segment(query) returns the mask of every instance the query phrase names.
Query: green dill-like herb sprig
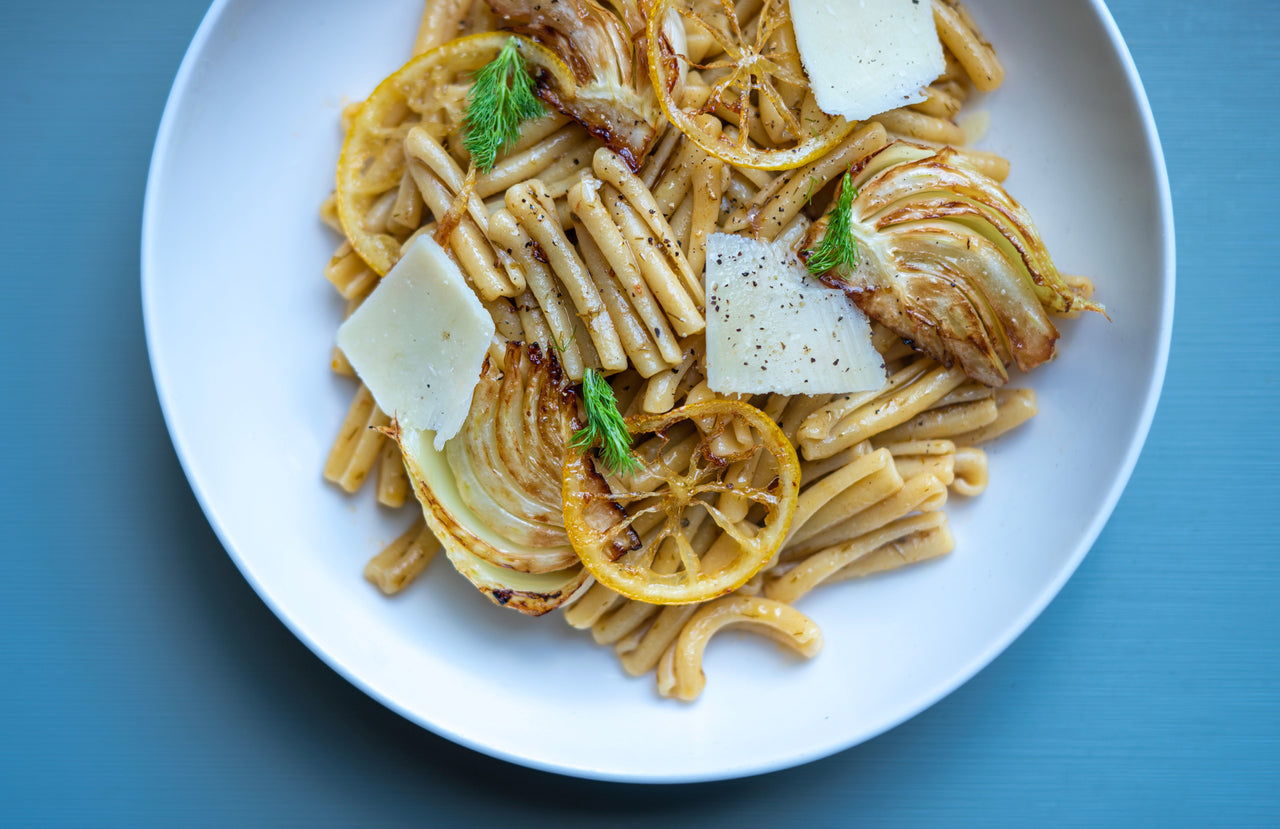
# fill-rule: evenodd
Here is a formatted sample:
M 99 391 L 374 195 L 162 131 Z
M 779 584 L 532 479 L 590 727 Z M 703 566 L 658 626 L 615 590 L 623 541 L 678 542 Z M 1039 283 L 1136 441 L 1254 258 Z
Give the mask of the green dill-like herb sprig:
M 520 125 L 525 121 L 543 115 L 544 107 L 534 93 L 534 83 L 519 52 L 516 38 L 510 38 L 493 60 L 480 69 L 468 94 L 464 144 L 478 170 L 483 173 L 491 170 L 500 151 L 518 137 Z
M 816 248 L 809 250 L 806 264 L 809 271 L 817 276 L 839 268 L 844 269 L 846 274 L 854 269 L 858 262 L 858 243 L 851 230 L 852 216 L 852 202 L 856 195 L 850 173 L 846 171 L 842 179 L 840 193 L 835 206 L 828 215 L 829 221 L 823 237 Z
M 610 385 L 598 371 L 589 367 L 584 374 L 582 386 L 582 395 L 586 410 L 587 425 L 572 436 L 571 449 L 582 453 L 600 443 L 598 455 L 608 469 L 615 472 L 637 472 L 641 465 L 631 452 L 632 440 L 618 407 Z

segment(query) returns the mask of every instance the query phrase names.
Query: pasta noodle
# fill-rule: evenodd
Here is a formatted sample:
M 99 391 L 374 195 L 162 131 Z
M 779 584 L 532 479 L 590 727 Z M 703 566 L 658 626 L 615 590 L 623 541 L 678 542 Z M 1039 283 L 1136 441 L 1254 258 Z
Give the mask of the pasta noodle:
M 568 376 L 579 381 L 584 373 L 584 358 L 574 325 L 574 318 L 563 300 L 563 288 L 555 278 L 551 268 L 534 254 L 535 242 L 508 211 L 502 208 L 491 216 L 489 230 L 492 241 L 512 257 L 520 268 L 531 292 L 544 316 L 553 343 L 557 344 L 561 362 Z
M 778 601 L 794 602 L 814 588 L 849 565 L 885 546 L 921 532 L 932 530 L 945 525 L 945 514 L 934 511 L 899 518 L 883 526 L 858 535 L 849 540 L 820 548 L 793 566 L 766 577 L 765 595 Z
M 385 441 L 379 458 L 376 485 L 376 498 L 379 503 L 387 507 L 396 508 L 403 506 L 409 491 L 409 481 L 405 471 L 402 456 L 399 448 L 393 441 Z
M 683 250 L 661 212 L 656 200 L 642 182 L 616 154 L 602 147 L 593 156 L 593 167 L 596 174 L 624 197 L 632 210 L 646 224 L 657 244 L 666 255 L 677 273 L 685 289 L 698 305 L 706 303 L 701 279 L 697 277 L 686 259 Z M 614 191 L 606 190 L 611 196 Z
M 689 253 L 688 267 L 692 274 L 702 274 L 705 264 L 707 238 L 717 225 L 723 193 L 724 177 L 724 166 L 721 161 L 710 156 L 704 156 L 695 169 L 691 178 L 692 197 L 689 222 L 690 226 L 686 246 Z
M 628 365 L 625 353 L 599 292 L 575 249 L 566 236 L 556 211 L 548 211 L 542 200 L 549 197 L 538 192 L 541 183 L 523 183 L 508 189 L 506 197 L 507 208 L 546 257 L 555 273 L 566 290 L 587 327 L 603 368 L 610 370 L 622 370 Z
M 420 575 L 440 548 L 440 544 L 420 517 L 410 528 L 368 562 L 364 571 L 365 578 L 387 595 L 393 595 L 399 592 Z
M 586 131 L 576 124 L 563 126 L 563 115 L 559 119 L 545 118 L 546 127 L 558 127 L 556 131 L 545 136 L 541 136 L 541 129 L 529 130 L 527 135 L 538 136 L 538 140 L 530 146 L 521 148 L 518 142 L 508 156 L 497 164 L 488 172 L 478 177 L 475 188 L 476 195 L 483 199 L 506 191 L 508 187 L 526 180 L 541 176 L 561 157 L 584 142 Z
M 806 457 L 821 458 L 842 450 L 872 436 L 876 433 L 904 422 L 926 409 L 964 381 L 966 377 L 957 369 L 947 369 L 924 357 L 895 375 L 880 393 L 861 397 L 847 397 L 826 406 L 812 415 L 800 428 L 799 440 Z
M 750 204 L 735 212 L 725 223 L 725 230 L 731 232 L 752 227 L 763 239 L 772 240 L 803 210 L 808 195 L 818 191 L 841 175 L 855 161 L 869 155 L 887 144 L 888 139 L 883 126 L 873 122 L 858 130 L 832 152 L 798 170 L 780 175 L 768 186 L 756 193 Z
M 716 600 L 698 609 L 682 628 L 676 642 L 668 649 L 658 665 L 659 693 L 687 700 L 697 698 L 706 682 L 701 665 L 702 655 L 711 637 L 721 629 L 731 626 L 746 626 L 787 646 L 804 656 L 811 657 L 821 649 L 822 634 L 813 622 L 789 605 L 767 598 L 737 595 Z
M 325 270 L 325 276 L 344 298 L 349 300 L 366 295 L 376 285 L 378 277 L 354 251 L 350 244 L 344 241 L 334 254 Z
M 448 464 L 466 465 L 484 486 L 502 487 L 523 475 L 561 493 L 559 460 L 486 455 L 489 439 L 543 418 L 556 401 L 514 379 L 533 364 L 577 384 L 597 370 L 605 374 L 619 413 L 635 420 L 728 400 L 758 410 L 799 453 L 793 512 L 766 564 L 723 595 L 667 604 L 644 602 L 562 566 L 582 551 L 560 547 L 538 575 L 570 574 L 554 597 L 566 623 L 613 650 L 627 675 L 654 673 L 659 693 L 685 700 L 696 698 L 705 684 L 701 659 L 710 639 L 725 627 L 744 626 L 810 658 L 821 648 L 822 632 L 794 605 L 817 587 L 878 574 L 948 554 L 956 547 L 944 509 L 950 496 L 976 497 L 988 486 L 988 456 L 980 446 L 1029 420 L 1038 410 L 1034 391 L 985 386 L 877 323 L 871 341 L 885 362 L 887 378 L 879 390 L 837 395 L 731 395 L 712 391 L 706 366 L 707 240 L 715 232 L 742 234 L 801 253 L 821 227 L 848 172 L 861 187 L 887 165 L 877 153 L 902 136 L 923 147 L 950 148 L 954 163 L 1001 182 L 1010 174 L 1006 158 L 968 146 L 958 121 L 972 92 L 999 87 L 1005 70 L 969 13 L 954 0 L 933 0 L 933 12 L 947 67 L 924 91 L 925 100 L 871 117 L 785 170 L 741 164 L 716 147 L 785 148 L 808 128 L 816 135 L 834 123 L 808 89 L 791 25 L 765 22 L 771 0 L 740 0 L 732 6 L 746 39 L 757 35 L 779 50 L 779 76 L 731 106 L 716 93 L 732 80 L 729 40 L 698 23 L 685 27 L 687 74 L 671 90 L 672 99 L 695 111 L 688 127 L 661 117 L 641 154 L 616 141 L 610 130 L 550 107 L 521 123 L 487 168 L 474 162 L 462 139 L 474 74 L 438 71 L 427 92 L 407 93 L 377 126 L 382 144 L 366 161 L 368 183 L 353 218 L 340 190 L 321 204 L 321 220 L 344 236 L 323 270 L 350 315 L 376 287 L 385 269 L 360 243 L 374 237 L 391 262 L 424 234 L 446 248 L 495 324 L 484 387 L 512 397 L 504 408 L 474 404 L 493 421 L 474 420 L 442 453 Z M 668 482 L 658 470 L 686 470 L 708 462 L 717 476 L 678 528 L 656 508 L 620 511 L 655 580 L 698 566 L 710 574 L 731 566 L 749 537 L 767 527 L 766 497 L 782 478 L 763 452 L 751 452 L 761 439 L 743 419 L 702 414 L 636 441 L 632 454 L 654 462 L 624 480 L 633 503 L 650 504 Z M 373 476 L 376 502 L 392 510 L 414 502 L 413 456 L 364 383 L 359 383 L 324 464 L 323 478 L 352 493 Z M 439 53 L 461 34 L 492 32 L 514 19 L 479 0 L 428 0 L 422 14 L 412 54 Z M 428 512 L 366 564 L 364 577 L 387 595 L 398 593 L 420 575 L 440 548 Z M 545 528 L 522 516 L 521 532 L 570 537 L 567 509 Z M 465 494 L 488 505 L 529 504 L 520 492 L 491 493 Z M 1094 287 L 1087 277 L 1062 277 L 1073 295 L 1087 301 Z M 353 366 L 335 345 L 332 371 L 354 378 Z M 356 130 L 362 117 L 354 104 L 342 112 L 343 131 Z M 617 475 L 600 477 L 602 487 L 624 486 Z M 483 589 L 501 604 L 500 590 Z
M 578 239 L 585 252 L 587 244 L 599 263 L 593 272 L 600 273 L 604 268 L 604 263 L 623 290 L 622 297 L 630 299 L 630 303 L 639 319 L 645 341 L 649 330 L 653 332 L 656 348 L 668 365 L 676 363 L 680 358 L 680 349 L 666 317 L 658 306 L 650 289 L 641 274 L 641 267 L 630 244 L 615 223 L 599 197 L 601 182 L 591 177 L 584 177 L 568 193 L 571 208 L 581 222 Z M 645 377 L 654 373 L 637 366 Z M 611 314 L 616 324 L 619 315 Z
M 468 14 L 474 0 L 434 0 L 426 3 L 412 53 L 418 55 L 453 38 L 457 34 Z
M 324 467 L 324 477 L 349 492 L 358 490 L 372 470 L 384 439 L 380 429 L 388 425 L 390 420 L 376 405 L 371 394 L 362 383 L 358 389 L 333 445 Z
M 622 283 L 591 236 L 580 225 L 576 227 L 580 250 L 587 268 L 591 272 L 631 363 L 642 377 L 650 377 L 671 366 L 662 351 L 675 350 L 678 359 L 678 348 L 664 317 L 658 314 L 643 282 Z M 652 321 L 643 319 L 636 312 L 637 307 L 649 313 Z M 625 246 L 617 248 L 607 245 L 611 251 L 625 250 Z
M 689 284 L 676 274 L 674 261 L 665 247 L 670 238 L 656 237 L 630 204 L 615 190 L 606 187 L 603 196 L 605 207 L 638 260 L 641 275 L 666 314 L 673 330 L 681 337 L 700 332 L 706 324 L 698 305 L 700 292 L 691 292 Z
M 935 20 L 942 43 L 956 58 L 978 91 L 991 91 L 999 87 L 1003 79 L 1004 71 L 990 44 L 985 41 L 968 12 L 955 0 L 940 0 L 934 3 Z
M 876 120 L 891 134 L 914 139 L 935 142 L 942 144 L 963 144 L 965 139 L 964 131 L 949 119 L 931 115 L 908 108 L 889 111 L 876 116 Z

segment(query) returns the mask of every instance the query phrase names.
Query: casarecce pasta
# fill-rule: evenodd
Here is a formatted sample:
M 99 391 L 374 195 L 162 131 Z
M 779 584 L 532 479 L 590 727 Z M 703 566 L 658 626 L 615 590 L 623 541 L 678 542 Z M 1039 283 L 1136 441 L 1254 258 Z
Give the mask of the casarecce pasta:
M 1023 253 L 1046 311 L 1067 318 L 1090 306 L 1090 281 L 1049 271 L 1011 210 L 985 211 L 979 197 L 927 200 L 948 176 L 979 176 L 997 189 L 1010 171 L 1006 159 L 968 146 L 958 121 L 972 92 L 998 88 L 1005 71 L 969 13 L 954 0 L 935 0 L 932 7 L 946 66 L 914 102 L 846 126 L 821 111 L 804 81 L 795 38 L 782 0 L 720 4 L 691 0 L 646 31 L 682 45 L 683 75 L 665 87 L 638 70 L 658 52 L 635 58 L 625 121 L 605 104 L 603 116 L 564 90 L 587 88 L 593 68 L 522 44 L 545 103 L 542 115 L 526 118 L 482 169 L 468 141 L 476 71 L 507 38 L 490 36 L 502 28 L 536 36 L 540 9 L 504 0 L 430 0 L 424 9 L 411 61 L 362 104 L 342 113 L 349 136 L 339 171 L 339 190 L 320 209 L 324 222 L 344 235 L 323 272 L 351 316 L 410 247 L 425 236 L 444 248 L 494 323 L 485 369 L 486 398 L 470 410 L 495 419 L 440 455 L 449 464 L 489 457 L 483 441 L 510 441 L 513 455 L 478 478 L 488 487 L 512 487 L 498 498 L 460 486 L 460 501 L 507 511 L 528 538 L 536 539 L 549 484 L 561 462 L 519 454 L 562 444 L 581 411 L 575 403 L 548 427 L 547 406 L 562 406 L 566 388 L 603 375 L 618 415 L 633 427 L 687 410 L 698 414 L 633 433 L 640 472 L 600 474 L 583 497 L 614 501 L 581 526 L 609 529 L 614 560 L 647 549 L 642 565 L 660 584 L 734 568 L 747 542 L 774 533 L 767 560 L 719 594 L 689 601 L 647 601 L 608 587 L 575 541 L 576 563 L 562 539 L 576 539 L 570 508 L 554 518 L 557 553 L 540 558 L 524 550 L 502 565 L 540 576 L 509 590 L 492 562 L 465 562 L 432 520 L 431 494 L 397 424 L 360 381 L 324 467 L 324 477 L 349 493 L 374 478 L 377 502 L 391 509 L 422 499 L 426 513 L 366 565 L 365 578 L 390 595 L 414 581 L 443 545 L 455 565 L 493 600 L 531 614 L 557 609 L 567 623 L 613 649 L 627 674 L 654 673 L 660 694 L 691 700 L 703 689 L 701 654 L 716 631 L 735 625 L 773 637 L 806 658 L 818 653 L 823 633 L 797 606 L 812 589 L 945 556 L 956 546 L 944 510 L 951 497 L 977 497 L 988 485 L 988 460 L 981 445 L 1022 424 L 1037 412 L 1034 391 L 987 386 L 933 342 L 918 342 L 872 312 L 874 344 L 887 375 L 880 389 L 814 396 L 716 392 L 708 362 L 708 240 L 716 233 L 744 235 L 805 259 L 854 186 L 913 165 L 942 170 L 916 202 L 868 205 L 867 235 L 903 221 L 944 233 L 939 221 L 988 222 L 1006 235 L 994 248 Z M 734 80 L 732 38 L 706 23 L 712 12 L 732 16 L 736 36 L 782 50 L 756 88 L 731 105 L 722 95 Z M 619 27 L 643 43 L 645 10 L 634 3 L 614 0 L 600 27 Z M 1006 365 L 1024 358 L 991 321 L 1001 312 L 982 305 L 976 317 L 994 331 L 986 355 Z M 770 439 L 783 442 L 794 461 L 794 493 L 774 497 L 790 468 L 782 454 L 759 451 Z M 702 462 L 715 469 L 713 478 L 689 476 L 690 496 L 669 477 Z M 895 240 L 894 256 L 915 256 L 904 270 L 930 265 L 929 254 Z M 742 163 L 747 153 L 796 159 L 790 166 Z M 806 122 L 822 150 L 801 159 L 790 147 L 808 142 Z M 358 373 L 337 347 L 330 366 L 340 376 Z M 687 509 L 677 526 L 663 510 L 678 495 Z M 594 0 L 571 0 L 584 21 L 601 8 Z M 788 498 L 785 523 L 772 527 L 777 500 Z M 523 490 L 536 478 L 543 500 L 534 504 Z M 535 440 L 519 434 L 520 425 L 547 431 Z M 693 114 L 678 123 L 673 106 Z M 751 416 L 775 424 L 762 432 Z M 548 561 L 542 570 L 516 562 Z

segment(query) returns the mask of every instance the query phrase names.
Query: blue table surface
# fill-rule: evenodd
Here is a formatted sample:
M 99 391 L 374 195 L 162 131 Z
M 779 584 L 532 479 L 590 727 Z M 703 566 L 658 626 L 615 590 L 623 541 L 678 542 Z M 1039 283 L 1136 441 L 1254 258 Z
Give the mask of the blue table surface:
M 242 579 L 202 516 L 171 449 L 151 382 L 140 317 L 138 243 L 147 162 L 169 84 L 205 9 L 205 0 L 52 1 L 0 7 L 0 140 L 7 184 L 0 227 L 9 296 L 0 330 L 4 345 L 3 520 L 5 555 L 0 602 L 0 825 L 323 825 L 433 823 L 768 825 L 1280 825 L 1280 613 L 1280 549 L 1271 522 L 1280 514 L 1276 317 L 1280 312 L 1280 140 L 1280 1 L 1113 0 L 1111 6 L 1146 83 L 1167 154 L 1177 218 L 1179 274 L 1176 329 L 1162 404 L 1130 486 L 1092 553 L 1044 615 L 985 671 L 927 712 L 869 743 L 814 764 L 753 779 L 695 786 L 642 787 L 584 782 L 518 768 L 453 745 L 387 712 L 326 667 L 280 624 Z

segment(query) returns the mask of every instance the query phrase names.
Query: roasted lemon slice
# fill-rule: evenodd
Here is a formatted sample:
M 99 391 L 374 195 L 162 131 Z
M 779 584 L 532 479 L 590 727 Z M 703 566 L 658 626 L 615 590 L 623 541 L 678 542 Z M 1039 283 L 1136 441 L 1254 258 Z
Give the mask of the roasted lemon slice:
M 796 508 L 801 472 L 794 448 L 776 424 L 757 408 L 735 400 L 715 399 L 687 405 L 664 414 L 627 417 L 641 470 L 625 475 L 602 475 L 592 454 L 570 453 L 564 464 L 564 525 L 576 554 L 598 582 L 629 598 L 655 604 L 680 604 L 706 601 L 739 588 L 772 559 L 784 540 Z M 721 508 L 726 498 L 745 499 L 750 509 L 738 512 Z M 715 524 L 713 533 L 698 532 L 708 519 Z M 730 477 L 730 470 L 751 469 L 751 475 Z M 625 538 L 635 539 L 630 545 L 618 543 Z
M 419 123 L 436 131 L 439 139 L 459 124 L 465 105 L 465 95 L 475 72 L 490 62 L 510 39 L 515 38 L 522 58 L 539 73 L 539 83 L 554 85 L 558 96 L 571 98 L 577 89 L 571 71 L 554 53 L 526 38 L 506 32 L 487 32 L 453 40 L 417 56 L 383 81 L 355 113 L 343 146 L 337 170 L 337 208 L 342 227 L 356 253 L 377 273 L 386 274 L 399 258 L 401 244 L 413 228 L 390 228 L 383 207 L 389 205 L 401 183 L 406 165 L 403 142 L 408 131 Z
M 827 152 L 849 134 L 855 125 L 840 117 L 830 117 L 818 110 L 800 61 L 785 0 L 764 0 L 763 5 L 740 3 L 740 7 L 760 10 L 753 18 L 741 20 L 731 0 L 656 0 L 648 15 L 648 61 L 653 85 L 665 115 L 688 137 L 716 158 L 743 167 L 773 170 L 798 168 Z M 681 95 L 681 79 L 689 69 L 699 70 L 710 90 L 703 103 L 697 103 L 703 96 Z M 664 23 L 674 14 L 685 24 L 686 44 L 676 44 L 663 34 Z M 725 122 L 724 138 L 715 136 L 697 116 L 713 112 Z

